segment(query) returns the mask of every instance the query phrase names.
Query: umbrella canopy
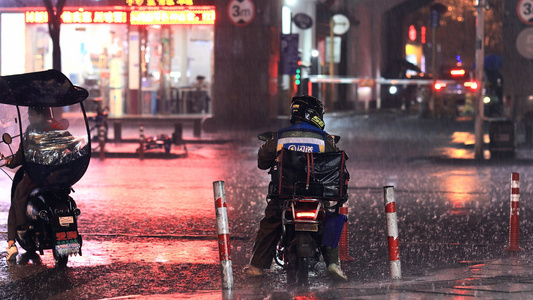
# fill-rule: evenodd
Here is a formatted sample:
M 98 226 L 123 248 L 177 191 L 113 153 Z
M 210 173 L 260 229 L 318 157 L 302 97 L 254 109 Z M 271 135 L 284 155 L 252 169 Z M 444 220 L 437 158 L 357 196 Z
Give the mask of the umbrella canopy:
M 87 98 L 88 94 L 87 90 L 73 85 L 69 79 L 62 73 L 56 70 L 48 70 L 46 71 L 27 73 L 0 77 L 0 103 L 16 105 L 29 106 L 56 107 L 74 104 L 82 101 Z

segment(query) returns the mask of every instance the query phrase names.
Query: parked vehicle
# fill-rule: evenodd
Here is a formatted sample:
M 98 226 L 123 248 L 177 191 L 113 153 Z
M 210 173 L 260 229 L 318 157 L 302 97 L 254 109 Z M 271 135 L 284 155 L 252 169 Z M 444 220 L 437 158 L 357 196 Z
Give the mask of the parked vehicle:
M 13 177 L 12 192 L 13 197 L 15 189 L 25 173 L 38 187 L 31 192 L 27 205 L 27 214 L 28 230 L 25 238 L 17 237 L 18 244 L 30 254 L 38 251 L 41 256 L 45 250 L 52 250 L 56 267 L 66 267 L 70 255 L 82 255 L 82 238 L 78 230 L 78 218 L 81 213 L 74 200 L 70 195 L 73 191 L 72 186 L 82 178 L 89 164 L 91 153 L 91 142 L 89 137 L 87 120 L 82 102 L 88 95 L 87 90 L 74 86 L 60 71 L 50 70 L 46 71 L 0 77 L 0 121 L 3 125 L 1 131 L 0 151 L 2 160 L 13 156 L 20 146 L 24 159 L 23 165 L 18 169 Z M 46 121 L 49 126 L 39 130 L 30 130 L 27 119 L 29 106 L 49 110 L 51 118 Z M 0 167 L 8 175 L 4 162 Z

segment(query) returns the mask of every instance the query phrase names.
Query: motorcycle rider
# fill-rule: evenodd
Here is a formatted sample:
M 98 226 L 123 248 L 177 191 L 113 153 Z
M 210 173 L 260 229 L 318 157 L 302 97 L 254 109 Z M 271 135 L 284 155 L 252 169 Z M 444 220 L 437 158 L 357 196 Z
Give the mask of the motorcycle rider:
M 8 243 L 6 260 L 11 261 L 15 261 L 18 251 L 15 241 L 17 234 L 21 239 L 25 239 L 27 231 L 26 208 L 27 201 L 32 190 L 34 190 L 37 186 L 30 178 L 25 172 L 20 182 L 17 184 L 9 211 L 8 218 Z M 30 132 L 41 133 L 49 128 L 51 117 L 50 108 L 32 107 L 28 107 L 28 116 L 29 124 L 24 135 L 28 135 Z M 14 168 L 24 163 L 24 154 L 22 151 L 23 146 L 19 148 L 13 157 L 6 159 L 6 166 L 10 168 Z
M 334 142 L 333 137 L 323 131 L 325 124 L 323 120 L 324 109 L 322 103 L 314 97 L 304 95 L 292 97 L 290 121 L 292 125 L 286 128 L 280 129 L 274 137 L 263 144 L 258 151 L 258 167 L 263 170 L 269 169 L 275 165 L 278 152 L 283 148 L 305 152 L 332 152 L 339 151 Z M 255 240 L 252 257 L 249 265 L 244 269 L 244 273 L 251 276 L 260 276 L 264 274 L 263 269 L 269 269 L 276 250 L 276 245 L 282 233 L 282 218 L 280 205 L 278 199 L 272 198 L 268 203 Z M 327 267 L 327 273 L 334 279 L 347 281 L 347 277 L 340 268 L 338 248 L 322 246 L 322 254 Z

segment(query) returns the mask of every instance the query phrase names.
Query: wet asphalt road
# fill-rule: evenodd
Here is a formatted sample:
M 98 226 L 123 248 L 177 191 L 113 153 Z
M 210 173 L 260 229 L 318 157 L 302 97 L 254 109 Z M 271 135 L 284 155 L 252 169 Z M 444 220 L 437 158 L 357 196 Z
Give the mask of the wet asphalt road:
M 67 270 L 55 270 L 51 253 L 47 253 L 38 261 L 26 262 L 22 256 L 16 265 L 0 260 L 0 299 L 98 299 L 137 295 L 188 293 L 203 295 L 199 291 L 221 289 L 212 183 L 218 180 L 225 180 L 230 225 L 235 284 L 238 289 L 253 290 L 267 298 L 276 298 L 277 293 L 285 291 L 284 273 L 276 266 L 262 279 L 248 279 L 240 271 L 248 261 L 256 229 L 266 204 L 264 198 L 269 179 L 266 173 L 256 168 L 256 152 L 260 142 L 255 139 L 255 132 L 239 132 L 222 136 L 232 141 L 225 143 L 188 145 L 188 156 L 177 159 L 93 159 L 86 175 L 75 187 L 73 196 L 82 212 L 79 221 L 80 230 L 84 238 L 83 256 L 70 258 Z M 473 123 L 448 120 L 420 120 L 414 117 L 387 114 L 367 116 L 343 116 L 326 118 L 328 132 L 343 136 L 339 144 L 351 157 L 348 163 L 350 173 L 349 226 L 350 254 L 356 260 L 343 264 L 352 283 L 368 283 L 389 278 L 389 272 L 383 191 L 385 185 L 395 186 L 400 235 L 400 254 L 404 276 L 422 276 L 428 272 L 458 265 L 462 262 L 503 257 L 508 239 L 510 172 L 520 172 L 522 200 L 531 198 L 533 179 L 529 149 L 520 147 L 517 160 L 473 163 L 473 149 L 460 144 L 471 137 Z M 533 242 L 529 237 L 533 224 L 529 213 L 532 205 L 523 200 L 521 215 L 521 246 L 528 249 Z M 320 264 L 311 277 L 310 291 L 321 291 L 337 286 L 324 275 L 324 266 Z M 7 219 L 9 179 L 0 176 L 0 221 L 3 225 Z

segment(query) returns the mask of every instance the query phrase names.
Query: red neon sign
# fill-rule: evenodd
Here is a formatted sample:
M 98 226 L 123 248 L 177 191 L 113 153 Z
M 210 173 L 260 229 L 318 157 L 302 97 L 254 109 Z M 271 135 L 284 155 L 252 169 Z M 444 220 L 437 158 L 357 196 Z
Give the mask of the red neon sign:
M 110 24 L 127 24 L 128 20 L 128 16 L 126 11 L 91 11 L 79 10 L 77 11 L 64 11 L 61 16 L 62 23 L 67 24 L 101 24 L 105 23 Z M 25 17 L 26 23 L 33 24 L 48 23 L 48 13 L 45 11 L 27 11 Z
M 215 10 L 153 10 L 155 11 L 148 10 L 146 11 L 132 11 L 130 14 L 130 25 L 160 25 L 183 24 L 214 24 L 215 18 Z
M 168 6 L 185 5 L 192 6 L 193 4 L 193 0 L 126 0 L 126 4 L 129 6 Z
M 416 29 L 414 25 L 410 25 L 408 33 L 409 39 L 409 40 L 414 41 L 416 40 L 417 34 Z
M 67 24 L 121 24 L 142 25 L 201 25 L 210 25 L 214 24 L 215 18 L 215 9 L 205 8 L 203 9 L 162 10 L 124 11 L 93 11 L 80 9 L 76 11 L 64 11 L 61 16 L 62 23 Z M 48 22 L 48 13 L 45 11 L 27 11 L 25 18 L 27 24 L 42 24 Z

